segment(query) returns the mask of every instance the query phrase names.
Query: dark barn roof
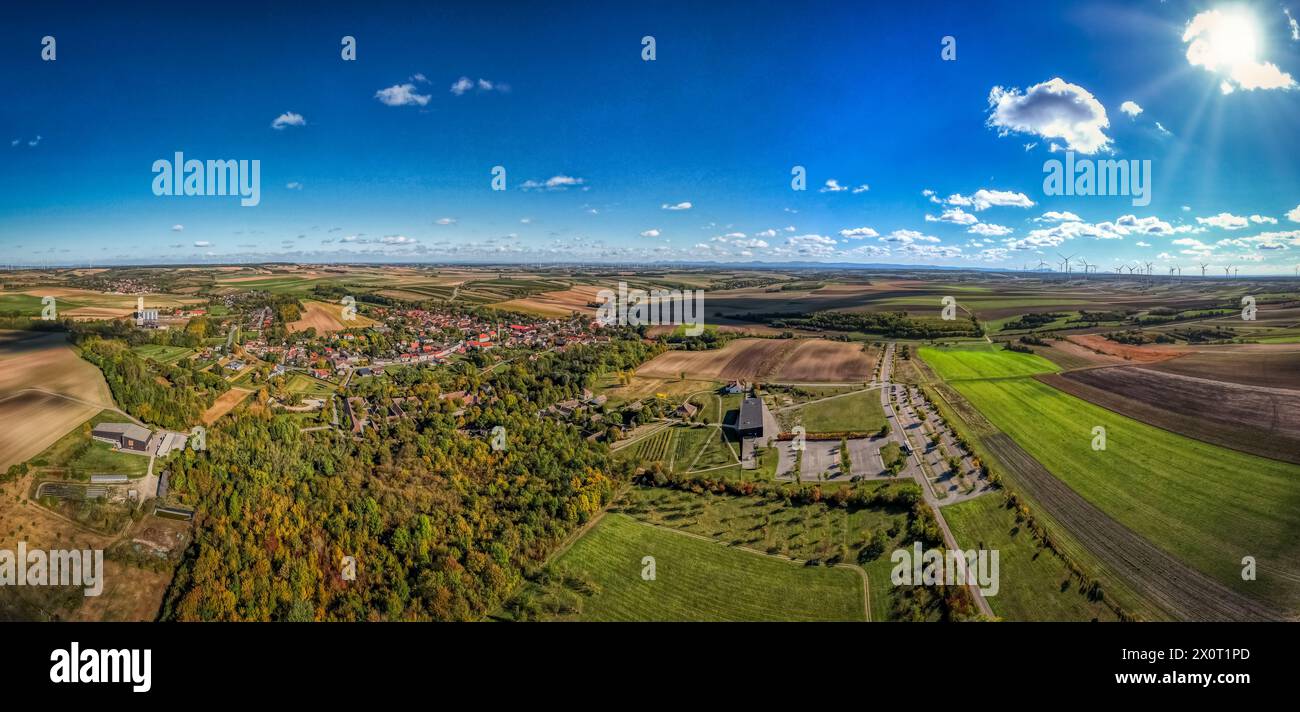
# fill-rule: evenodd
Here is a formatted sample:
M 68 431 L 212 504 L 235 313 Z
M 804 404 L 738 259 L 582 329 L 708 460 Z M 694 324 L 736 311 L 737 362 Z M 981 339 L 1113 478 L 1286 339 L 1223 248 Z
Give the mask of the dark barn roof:
M 741 432 L 753 429 L 762 429 L 763 425 L 762 400 L 756 397 L 747 397 L 742 400 L 737 427 Z

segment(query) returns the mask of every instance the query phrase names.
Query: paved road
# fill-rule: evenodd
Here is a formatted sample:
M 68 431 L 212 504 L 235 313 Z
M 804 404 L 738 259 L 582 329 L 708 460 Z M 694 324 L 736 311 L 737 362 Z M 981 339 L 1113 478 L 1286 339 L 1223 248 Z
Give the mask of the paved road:
M 961 550 L 940 510 L 939 501 L 933 492 L 931 483 L 925 475 L 916 450 L 909 445 L 904 424 L 890 402 L 893 386 L 890 382 L 894 352 L 894 343 L 889 343 L 886 347 L 880 378 L 881 386 L 881 403 L 891 423 L 890 438 L 902 446 L 907 445 L 913 455 L 905 468 L 905 474 L 910 474 L 921 487 L 924 501 L 930 506 L 944 538 L 945 545 L 948 549 Z M 977 585 L 968 584 L 968 588 L 980 612 L 989 618 L 994 618 L 993 611 Z M 919 422 L 912 421 L 911 425 L 919 425 Z

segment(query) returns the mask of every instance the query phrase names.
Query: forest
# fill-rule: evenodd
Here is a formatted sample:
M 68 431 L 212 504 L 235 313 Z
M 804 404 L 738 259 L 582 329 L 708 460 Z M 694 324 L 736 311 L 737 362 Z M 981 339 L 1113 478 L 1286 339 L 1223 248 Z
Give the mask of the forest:
M 479 620 L 497 608 L 556 545 L 606 505 L 631 474 L 613 464 L 606 445 L 586 440 L 576 427 L 538 414 L 558 400 L 575 397 L 604 373 L 633 367 L 662 347 L 629 338 L 540 354 L 535 362 L 523 360 L 487 373 L 465 367 L 408 373 L 385 387 L 386 395 L 416 397 L 423 405 L 410 418 L 374 428 L 357 437 L 331 430 L 302 433 L 293 419 L 254 408 L 235 412 L 209 431 L 207 452 L 187 451 L 172 464 L 172 488 L 197 510 L 195 538 L 172 581 L 160 617 L 167 620 Z M 480 393 L 484 403 L 458 414 L 438 394 L 455 389 Z M 505 449 L 492 449 L 488 433 L 498 424 L 507 432 Z M 356 561 L 356 580 L 344 580 L 341 567 L 345 555 Z

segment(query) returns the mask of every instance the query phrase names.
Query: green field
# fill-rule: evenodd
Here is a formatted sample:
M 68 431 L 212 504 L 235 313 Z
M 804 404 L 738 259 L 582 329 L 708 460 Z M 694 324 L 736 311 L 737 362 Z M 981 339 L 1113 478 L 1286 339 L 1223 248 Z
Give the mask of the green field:
M 939 376 L 948 381 L 970 379 L 1003 378 L 1057 372 L 1060 368 L 1041 356 L 1008 351 L 988 344 L 975 347 L 944 349 L 925 347 L 918 349 L 918 354 Z
M 1235 589 L 1262 597 L 1292 610 L 1300 600 L 1300 585 L 1270 572 L 1300 570 L 1300 557 L 1294 545 L 1300 536 L 1300 466 L 1257 457 L 1190 439 L 1119 415 L 1063 393 L 1030 378 L 991 381 L 960 381 L 952 385 L 998 428 L 1009 435 L 1057 477 L 1094 504 L 1137 533 Z M 1242 557 L 1253 556 L 1261 563 L 1258 581 L 1241 581 Z M 1106 428 L 1106 450 L 1092 450 L 1093 427 Z
M 104 422 L 122 422 L 126 420 L 121 414 L 106 410 L 94 416 L 62 437 L 30 461 L 33 466 L 65 469 L 70 477 L 78 479 L 88 479 L 90 474 L 124 474 L 134 477 L 143 475 L 148 471 L 149 456 L 116 452 L 106 443 L 94 440 L 89 436 L 92 427 Z
M 1117 619 L 1113 611 L 1103 603 L 1090 601 L 1062 559 L 1049 549 L 1042 548 L 1031 533 L 1017 522 L 1015 511 L 1007 507 L 1005 498 L 996 492 L 943 508 L 943 513 L 960 546 L 969 549 L 998 550 L 1000 591 L 986 598 L 997 617 L 1014 621 L 1113 621 Z
M 180 360 L 194 353 L 193 349 L 186 347 L 149 344 L 132 347 L 132 351 L 145 358 L 169 364 Z
M 685 534 L 643 524 L 626 515 L 611 512 L 561 556 L 554 566 L 567 585 L 553 587 L 541 596 L 550 618 L 589 621 L 861 621 L 865 619 L 863 583 L 859 574 L 850 569 L 800 565 L 694 538 Z M 643 580 L 643 558 L 647 556 L 655 557 L 655 580 Z
M 792 421 L 803 425 L 809 433 L 846 432 L 873 432 L 879 430 L 886 421 L 880 401 L 880 393 L 876 390 L 869 390 L 807 404 L 793 411 Z
M 302 373 L 294 373 L 289 378 L 285 389 L 292 393 L 298 393 L 310 398 L 326 397 L 336 392 L 338 386 Z
M 698 494 L 670 489 L 638 487 L 630 490 L 620 510 L 638 519 L 704 536 L 731 544 L 808 561 L 853 563 L 861 565 L 868 574 L 871 594 L 872 620 L 889 620 L 897 590 L 890 581 L 889 551 L 902 546 L 907 524 L 907 513 L 880 508 L 839 509 L 824 504 L 787 505 L 783 501 L 706 493 Z M 863 551 L 876 536 L 882 537 L 881 555 L 875 558 Z
M 40 316 L 43 309 L 42 298 L 20 293 L 0 293 L 0 313 L 7 312 L 17 312 L 23 315 Z M 63 303 L 57 303 L 56 307 L 63 308 Z

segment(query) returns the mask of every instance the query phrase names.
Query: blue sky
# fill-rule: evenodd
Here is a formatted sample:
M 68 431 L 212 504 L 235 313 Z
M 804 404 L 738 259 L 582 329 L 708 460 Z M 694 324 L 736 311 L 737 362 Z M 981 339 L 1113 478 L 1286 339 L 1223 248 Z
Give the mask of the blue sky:
M 57 3 L 11 10 L 0 33 L 0 84 L 10 99 L 0 111 L 0 246 L 6 262 L 68 264 L 207 262 L 277 259 L 311 261 L 815 261 L 1020 267 L 1076 253 L 1107 271 L 1122 263 L 1239 265 L 1243 273 L 1290 272 L 1300 260 L 1300 31 L 1291 20 L 1300 10 L 1279 2 L 884 3 L 507 3 L 503 6 L 372 2 L 263 8 L 258 4 L 184 8 L 168 2 L 127 11 Z M 232 196 L 154 196 L 152 164 L 178 151 L 190 158 L 260 160 L 261 203 L 245 208 Z M 1152 161 L 1150 205 L 1134 206 L 1129 196 L 1045 196 L 1043 162 L 1072 152 L 1079 158 Z M 340 39 L 356 37 L 357 61 L 342 61 Z M 491 168 L 506 168 L 507 191 L 491 191 Z M 791 189 L 793 166 L 806 168 L 807 190 Z M 656 60 L 643 62 L 641 37 L 655 37 Z M 56 40 L 56 60 L 40 59 L 45 35 Z M 956 60 L 941 58 L 945 35 L 955 38 Z

